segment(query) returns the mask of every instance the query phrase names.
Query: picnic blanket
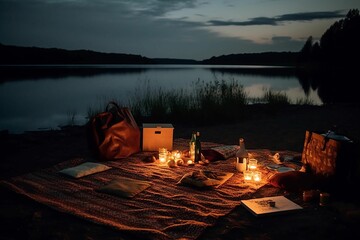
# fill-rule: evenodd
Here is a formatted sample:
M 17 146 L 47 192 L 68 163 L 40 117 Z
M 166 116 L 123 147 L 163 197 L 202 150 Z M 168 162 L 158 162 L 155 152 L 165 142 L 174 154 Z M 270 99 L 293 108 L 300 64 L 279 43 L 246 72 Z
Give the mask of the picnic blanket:
M 218 218 L 227 214 L 240 204 L 240 200 L 250 198 L 252 193 L 267 183 L 266 178 L 272 172 L 267 168 L 261 168 L 263 179 L 260 183 L 244 182 L 242 173 L 238 172 L 235 167 L 235 159 L 231 158 L 224 160 L 212 162 L 207 165 L 183 166 L 171 168 L 166 165 L 160 165 L 156 162 L 147 162 L 142 160 L 152 155 L 152 152 L 141 152 L 128 158 L 115 161 L 101 162 L 109 167 L 109 169 L 79 178 L 73 178 L 61 173 L 64 169 L 77 166 L 87 161 L 87 159 L 77 158 L 68 160 L 49 168 L 1 181 L 0 184 L 16 192 L 62 212 L 68 213 L 96 223 L 106 225 L 124 231 L 128 231 L 142 239 L 195 239 L 202 233 L 205 228 L 215 224 Z M 234 174 L 222 184 L 219 188 L 199 189 L 177 184 L 184 175 L 194 170 L 219 171 Z M 146 188 L 131 197 L 126 198 L 98 190 L 103 188 L 116 179 L 132 179 L 137 182 L 149 184 Z M 269 150 L 249 151 L 261 162 L 271 161 Z M 174 149 L 183 150 L 188 149 L 188 139 L 174 139 Z M 213 147 L 220 144 L 203 142 L 201 146 L 205 149 Z

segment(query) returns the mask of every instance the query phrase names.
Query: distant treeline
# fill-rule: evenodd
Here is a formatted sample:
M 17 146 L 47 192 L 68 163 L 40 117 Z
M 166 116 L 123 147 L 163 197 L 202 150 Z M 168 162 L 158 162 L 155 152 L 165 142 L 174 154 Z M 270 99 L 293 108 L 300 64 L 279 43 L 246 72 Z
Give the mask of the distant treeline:
M 119 53 L 104 53 L 87 50 L 69 50 L 54 48 L 27 47 L 4 45 L 0 44 L 0 64 L 216 64 L 214 65 L 223 64 L 256 65 L 295 65 L 298 54 L 297 52 L 277 52 L 255 53 L 237 54 L 225 55 L 200 61 L 189 59 L 152 58 L 144 57 L 140 55 L 125 54 Z
M 234 54 L 226 55 L 215 57 L 205 60 L 203 60 L 203 64 L 211 64 L 218 65 L 216 64 L 235 65 L 267 65 L 290 66 L 296 66 L 299 53 L 297 52 L 265 52 L 263 53 L 254 53 Z
M 114 53 L 105 53 L 86 50 L 69 50 L 54 48 L 25 47 L 17 46 L 8 46 L 0 44 L 0 64 L 145 64 L 152 63 L 151 59 L 139 55 Z

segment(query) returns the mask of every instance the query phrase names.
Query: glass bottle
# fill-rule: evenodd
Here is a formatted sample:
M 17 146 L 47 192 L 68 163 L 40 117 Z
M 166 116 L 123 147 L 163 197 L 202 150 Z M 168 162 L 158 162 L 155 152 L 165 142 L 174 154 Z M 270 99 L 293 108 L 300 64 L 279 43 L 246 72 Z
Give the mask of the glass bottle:
M 189 144 L 189 151 L 190 159 L 193 161 L 195 161 L 195 146 L 196 138 L 196 134 L 194 131 L 191 136 L 191 138 Z
M 196 132 L 195 147 L 195 163 L 198 163 L 201 159 L 201 145 L 200 136 L 200 132 Z
M 240 138 L 239 141 L 239 148 L 236 153 L 237 162 L 244 163 L 246 163 L 247 160 L 249 155 L 248 154 L 248 153 L 245 147 L 245 142 L 243 138 Z

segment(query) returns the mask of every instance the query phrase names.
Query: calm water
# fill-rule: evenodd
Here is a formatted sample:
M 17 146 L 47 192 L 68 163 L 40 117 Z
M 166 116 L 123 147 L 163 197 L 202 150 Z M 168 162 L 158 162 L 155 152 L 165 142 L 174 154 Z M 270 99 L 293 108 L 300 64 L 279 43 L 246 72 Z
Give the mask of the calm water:
M 87 120 L 88 108 L 99 109 L 110 99 L 116 99 L 126 105 L 130 99 L 136 95 L 139 96 L 144 89 L 148 87 L 152 89 L 161 89 L 167 91 L 182 89 L 191 92 L 197 80 L 205 81 L 223 80 L 227 81 L 234 80 L 243 86 L 250 97 L 263 97 L 264 89 L 285 92 L 292 101 L 309 98 L 315 104 L 320 105 L 322 102 L 315 91 L 311 89 L 305 92 L 296 75 L 284 68 L 273 69 L 268 67 L 256 66 L 231 66 L 187 65 L 100 65 L 95 67 L 86 66 L 68 67 L 59 66 L 55 68 L 45 67 L 36 67 L 28 66 L 24 69 L 12 70 L 1 75 L 0 90 L 0 130 L 8 130 L 13 133 L 43 129 L 56 129 L 60 126 L 70 124 L 73 115 L 75 124 L 84 124 Z

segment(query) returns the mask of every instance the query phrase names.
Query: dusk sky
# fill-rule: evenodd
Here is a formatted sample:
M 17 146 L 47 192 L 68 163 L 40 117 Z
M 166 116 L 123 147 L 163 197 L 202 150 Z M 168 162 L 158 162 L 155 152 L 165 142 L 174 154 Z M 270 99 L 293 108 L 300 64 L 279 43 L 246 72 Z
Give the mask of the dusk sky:
M 0 0 L 0 43 L 7 45 L 32 46 L 50 48 L 61 48 L 71 50 L 85 49 L 102 52 L 137 54 L 152 58 L 176 58 L 202 60 L 215 56 L 237 53 L 249 53 L 273 51 L 299 51 L 309 36 L 316 40 L 336 21 L 343 18 L 350 9 L 360 9 L 360 0 L 198 0 Z

